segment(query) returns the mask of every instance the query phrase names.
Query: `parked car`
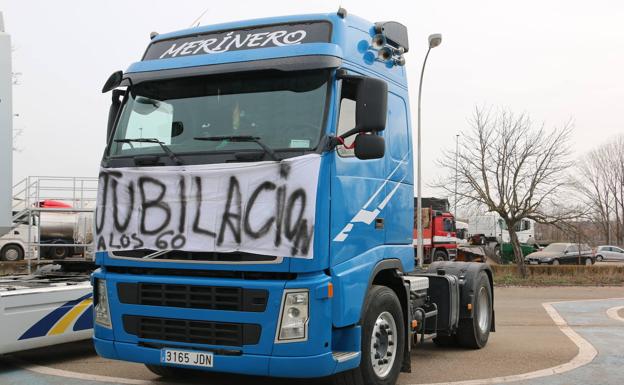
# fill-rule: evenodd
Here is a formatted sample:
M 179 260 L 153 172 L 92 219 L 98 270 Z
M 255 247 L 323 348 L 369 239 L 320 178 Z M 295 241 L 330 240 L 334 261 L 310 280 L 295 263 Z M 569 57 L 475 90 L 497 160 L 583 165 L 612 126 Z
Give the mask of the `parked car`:
M 552 243 L 541 250 L 530 254 L 525 257 L 525 263 L 533 265 L 542 264 L 550 264 L 554 265 L 567 264 L 577 264 L 592 265 L 596 260 L 591 248 L 587 244 L 565 243 Z
M 599 261 L 607 260 L 624 261 L 624 249 L 620 248 L 621 247 L 604 245 L 598 247 L 596 253 L 596 260 Z

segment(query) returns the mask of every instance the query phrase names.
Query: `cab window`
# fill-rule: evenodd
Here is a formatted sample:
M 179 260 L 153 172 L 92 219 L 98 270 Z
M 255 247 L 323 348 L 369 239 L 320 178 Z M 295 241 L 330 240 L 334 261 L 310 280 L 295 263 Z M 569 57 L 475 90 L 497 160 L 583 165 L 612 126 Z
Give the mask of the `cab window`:
M 343 91 L 340 103 L 340 108 L 338 120 L 337 135 L 339 136 L 354 128 L 355 126 L 355 121 L 356 101 L 345 96 Z M 343 146 L 338 146 L 337 149 L 338 154 L 343 157 L 350 157 L 354 156 L 354 149 L 348 149 Z M 350 137 L 345 139 L 345 143 L 348 147 L 352 144 L 355 139 L 356 135 Z

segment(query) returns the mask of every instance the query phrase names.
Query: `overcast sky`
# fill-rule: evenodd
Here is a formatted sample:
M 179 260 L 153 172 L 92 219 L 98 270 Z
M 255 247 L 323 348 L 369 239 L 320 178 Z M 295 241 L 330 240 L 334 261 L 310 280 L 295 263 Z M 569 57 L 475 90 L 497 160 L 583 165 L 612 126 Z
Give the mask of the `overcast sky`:
M 549 127 L 559 126 L 572 117 L 574 121 L 573 149 L 578 154 L 624 131 L 622 112 L 624 91 L 624 2 L 612 0 L 574 1 L 531 0 L 517 1 L 362 1 L 231 1 L 227 2 L 142 0 L 124 1 L 38 1 L 0 0 L 0 9 L 4 14 L 5 28 L 12 36 L 14 50 L 14 71 L 20 72 L 19 83 L 14 89 L 15 128 L 23 131 L 14 144 L 20 151 L 14 154 L 14 180 L 33 175 L 96 176 L 105 142 L 106 120 L 111 96 L 99 93 L 103 84 L 112 71 L 127 68 L 131 62 L 139 60 L 148 42 L 150 31 L 166 32 L 186 28 L 203 12 L 202 25 L 260 17 L 336 11 L 340 4 L 352 13 L 373 21 L 398 20 L 409 28 L 410 52 L 406 55 L 409 78 L 414 131 L 416 127 L 417 90 L 420 70 L 430 33 L 443 33 L 443 44 L 430 53 L 423 94 L 423 167 L 425 184 L 431 182 L 440 171 L 434 163 L 443 150 L 454 147 L 455 135 L 463 131 L 475 105 L 505 107 L 517 112 L 527 112 L 537 121 Z M 424 196 L 435 193 L 426 187 Z

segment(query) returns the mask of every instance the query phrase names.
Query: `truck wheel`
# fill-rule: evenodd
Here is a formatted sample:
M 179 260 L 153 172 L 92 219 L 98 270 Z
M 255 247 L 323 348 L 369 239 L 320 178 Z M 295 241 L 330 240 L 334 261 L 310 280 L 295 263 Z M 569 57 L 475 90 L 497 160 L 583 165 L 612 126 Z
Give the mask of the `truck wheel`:
M 594 263 L 593 262 L 591 258 L 586 258 L 585 260 L 585 264 L 586 266 L 590 266 Z
M 53 259 L 64 259 L 70 255 L 70 252 L 68 247 L 63 246 L 59 245 L 55 245 L 50 248 L 50 257 Z
M 400 372 L 405 344 L 404 331 L 404 323 L 401 305 L 394 291 L 384 286 L 373 286 L 367 296 L 366 304 L 363 310 L 361 347 L 362 346 L 360 366 L 355 369 L 336 374 L 333 378 L 334 385 L 394 385 Z
M 446 252 L 442 250 L 436 250 L 434 254 L 434 261 L 444 261 L 448 260 L 448 256 Z
M 189 375 L 191 370 L 187 369 L 184 369 L 176 367 L 145 364 L 146 368 L 153 373 L 159 376 L 166 378 L 183 378 Z
M 16 261 L 24 259 L 24 251 L 20 246 L 16 245 L 5 245 L 0 252 L 0 259 L 3 261 Z
M 468 348 L 479 349 L 485 346 L 488 340 L 492 322 L 492 295 L 490 282 L 485 272 L 480 272 L 476 289 L 476 294 L 473 309 L 473 318 L 467 319 L 460 319 L 457 336 L 458 341 L 461 346 Z
M 494 251 L 495 255 L 498 259 L 500 262 L 502 259 L 501 250 L 501 246 L 498 244 L 494 247 Z

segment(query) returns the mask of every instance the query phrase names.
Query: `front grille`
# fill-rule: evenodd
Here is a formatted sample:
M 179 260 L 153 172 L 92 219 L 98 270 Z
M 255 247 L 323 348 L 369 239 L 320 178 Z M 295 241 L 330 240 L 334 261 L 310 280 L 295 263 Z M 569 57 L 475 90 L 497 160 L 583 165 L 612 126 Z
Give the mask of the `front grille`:
M 179 342 L 211 345 L 234 346 L 252 345 L 258 343 L 260 336 L 261 329 L 260 325 L 254 324 L 230 323 L 181 319 L 151 317 L 128 315 L 123 315 L 124 330 L 128 333 L 144 339 Z
M 261 289 L 245 289 L 240 287 L 210 286 L 151 283 L 117 283 L 119 301 L 123 303 L 151 306 L 160 306 L 186 308 L 220 310 L 255 312 L 263 312 L 266 308 L 268 297 L 268 291 Z

